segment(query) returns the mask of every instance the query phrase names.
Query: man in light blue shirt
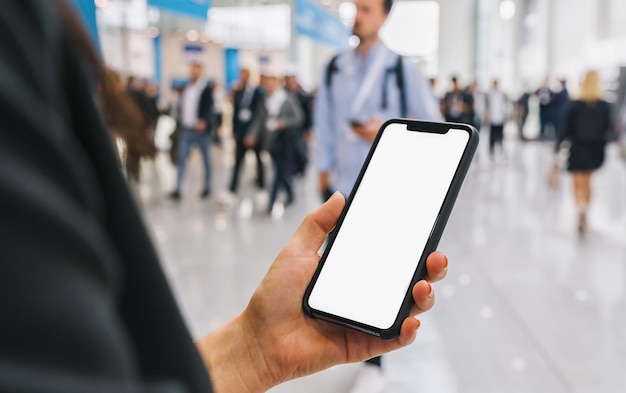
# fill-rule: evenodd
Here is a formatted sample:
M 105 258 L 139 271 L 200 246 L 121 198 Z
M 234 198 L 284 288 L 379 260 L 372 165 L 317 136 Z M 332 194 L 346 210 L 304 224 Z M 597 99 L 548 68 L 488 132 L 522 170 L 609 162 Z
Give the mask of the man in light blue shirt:
M 350 193 L 377 133 L 384 121 L 392 118 L 405 117 L 426 120 L 440 120 L 441 116 L 434 101 L 430 85 L 416 66 L 388 49 L 379 39 L 379 31 L 386 20 L 394 0 L 355 0 L 356 12 L 352 33 L 360 39 L 357 47 L 335 57 L 325 69 L 315 102 L 314 128 L 317 139 L 316 161 L 320 177 L 320 192 L 326 199 L 336 189 L 347 197 Z M 361 393 L 378 393 L 384 390 L 380 358 L 374 358 L 367 362 L 351 391 Z
M 428 82 L 414 64 L 392 52 L 379 39 L 379 31 L 391 10 L 392 0 L 355 0 L 356 12 L 353 34 L 361 40 L 357 47 L 339 55 L 324 69 L 324 74 L 317 93 L 314 116 L 315 134 L 317 138 L 316 160 L 320 177 L 320 190 L 323 195 L 329 195 L 331 191 L 338 190 L 347 197 L 351 190 L 372 143 L 382 123 L 390 118 L 405 117 L 426 120 L 440 120 L 440 113 L 432 99 L 432 93 Z

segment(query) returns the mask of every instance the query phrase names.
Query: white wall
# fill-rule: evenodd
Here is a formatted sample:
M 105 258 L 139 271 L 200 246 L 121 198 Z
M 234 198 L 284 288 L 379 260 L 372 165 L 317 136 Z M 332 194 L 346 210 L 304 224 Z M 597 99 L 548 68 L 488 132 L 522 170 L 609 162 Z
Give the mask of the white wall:
M 107 66 L 119 71 L 123 74 L 128 75 L 132 75 L 144 78 L 152 79 L 155 73 L 154 60 L 154 49 L 152 41 L 143 31 L 123 30 L 119 28 L 103 28 L 99 30 L 101 49 Z
M 511 91 L 515 89 L 517 84 L 517 76 L 516 51 L 518 47 L 517 26 L 517 19 L 503 20 L 500 16 L 500 0 L 488 0 L 487 7 L 487 15 L 489 24 L 487 37 L 488 41 L 487 48 L 486 74 L 487 80 L 483 82 L 482 88 L 490 88 L 492 79 L 499 79 L 501 86 L 505 91 Z M 519 11 L 515 14 L 519 15 Z
M 437 77 L 437 89 L 439 93 L 448 89 L 450 84 L 449 80 L 452 75 L 458 75 L 462 84 L 472 81 L 474 73 L 474 1 L 468 0 L 440 0 L 439 55 L 438 61 L 439 69 Z
M 519 65 L 519 76 L 536 84 L 540 82 L 547 74 L 553 80 L 563 78 L 568 79 L 570 90 L 575 91 L 578 83 L 584 72 L 592 68 L 609 72 L 622 64 L 626 64 L 626 25 L 623 21 L 626 10 L 626 2 L 622 0 L 539 0 L 540 23 L 538 27 L 538 40 L 520 48 L 518 53 Z
M 326 65 L 334 55 L 338 53 L 338 50 L 326 45 L 323 45 L 307 37 L 299 36 L 296 40 L 298 59 L 296 64 L 297 72 L 297 76 L 302 86 L 307 90 L 311 91 L 317 87 L 321 82 Z
M 566 77 L 570 79 L 576 79 L 583 69 L 593 66 L 594 59 L 588 55 L 589 49 L 594 47 L 598 43 L 597 30 L 597 7 L 595 3 L 588 0 L 555 0 L 554 14 L 552 18 L 554 25 L 552 43 L 554 50 L 554 55 L 551 66 L 551 73 L 553 77 Z M 567 9 L 567 17 L 561 14 Z

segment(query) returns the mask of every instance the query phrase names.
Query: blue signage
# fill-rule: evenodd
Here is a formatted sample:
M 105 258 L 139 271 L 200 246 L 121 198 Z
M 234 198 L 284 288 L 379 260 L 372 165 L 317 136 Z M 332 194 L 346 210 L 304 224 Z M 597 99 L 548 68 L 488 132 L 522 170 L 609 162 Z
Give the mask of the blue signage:
M 331 46 L 342 48 L 347 46 L 350 32 L 338 17 L 309 0 L 295 0 L 294 3 L 296 14 L 295 26 L 297 34 L 307 36 L 319 42 L 327 44 Z
M 234 86 L 235 82 L 237 82 L 240 78 L 240 71 L 239 50 L 235 48 L 226 48 L 224 52 L 225 62 L 225 86 L 227 91 L 230 92 Z
M 92 37 L 93 41 L 97 47 L 99 46 L 98 33 L 96 18 L 96 9 L 95 5 L 94 0 L 74 0 L 73 3 L 76 9 L 84 22 L 87 29 Z
M 182 14 L 187 16 L 206 20 L 208 11 L 211 5 L 211 0 L 148 0 L 148 5 L 167 11 Z
M 184 58 L 187 64 L 191 64 L 196 63 L 203 64 L 204 56 L 204 47 L 201 45 L 193 44 L 189 44 L 184 46 L 183 51 L 184 49 Z

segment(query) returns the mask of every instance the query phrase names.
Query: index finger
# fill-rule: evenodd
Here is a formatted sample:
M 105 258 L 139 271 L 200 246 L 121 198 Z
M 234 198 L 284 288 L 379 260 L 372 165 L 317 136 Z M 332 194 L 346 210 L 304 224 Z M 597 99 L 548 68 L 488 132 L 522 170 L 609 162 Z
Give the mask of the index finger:
M 430 282 L 436 282 L 441 280 L 445 277 L 447 273 L 448 263 L 448 259 L 446 255 L 438 251 L 437 251 L 430 254 L 427 259 L 427 275 L 426 280 Z

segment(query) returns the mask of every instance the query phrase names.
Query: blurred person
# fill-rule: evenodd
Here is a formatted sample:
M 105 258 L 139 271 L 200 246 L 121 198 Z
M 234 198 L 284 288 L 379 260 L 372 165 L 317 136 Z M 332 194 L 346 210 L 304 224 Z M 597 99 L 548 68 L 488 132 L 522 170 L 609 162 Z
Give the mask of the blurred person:
M 309 93 L 301 86 L 296 75 L 292 72 L 293 73 L 288 73 L 285 77 L 285 88 L 288 93 L 293 95 L 297 100 L 300 105 L 305 118 L 303 125 L 303 131 L 309 131 L 312 125 L 311 101 L 311 97 Z
M 128 77 L 126 89 L 127 93 L 134 102 L 140 113 L 144 119 L 145 129 L 143 132 L 148 140 L 154 145 L 154 135 L 159 112 L 155 102 L 152 101 L 146 92 L 146 83 L 142 80 L 131 75 Z M 127 175 L 129 180 L 136 183 L 140 181 L 140 174 L 141 170 L 140 166 L 142 156 L 136 152 L 129 150 L 126 157 L 127 169 Z M 156 146 L 154 146 L 153 153 L 145 158 L 154 158 L 156 151 Z
M 612 121 L 610 105 L 603 98 L 603 93 L 601 89 L 599 74 L 595 71 L 589 71 L 581 84 L 578 97 L 572 101 L 564 117 L 564 132 L 557 142 L 555 149 L 557 153 L 563 141 L 568 140 L 570 144 L 567 170 L 572 173 L 574 188 L 574 197 L 578 213 L 578 231 L 583 234 L 587 227 L 587 217 L 592 195 L 591 186 L 591 180 L 593 172 L 602 166 L 605 158 L 605 147 L 612 130 Z M 558 164 L 555 158 L 554 168 L 558 169 Z
M 237 192 L 241 167 L 244 162 L 246 151 L 253 150 L 256 158 L 256 187 L 261 190 L 265 188 L 265 175 L 263 163 L 261 159 L 262 145 L 257 139 L 253 133 L 252 127 L 254 119 L 260 116 L 264 102 L 264 92 L 260 86 L 254 86 L 250 80 L 250 70 L 245 68 L 240 71 L 240 82 L 233 92 L 233 134 L 235 141 L 235 161 L 229 189 L 232 194 L 236 194 Z M 262 135 L 258 139 L 263 140 Z
M 446 93 L 443 100 L 444 116 L 446 121 L 458 123 L 469 123 L 470 125 L 469 109 L 471 97 L 461 88 L 457 76 L 451 77 L 452 89 Z
M 153 141 L 148 132 L 149 126 L 147 118 L 142 114 L 138 106 L 125 89 L 120 73 L 112 69 L 107 69 L 104 77 L 98 87 L 98 99 L 103 118 L 106 124 L 116 137 L 120 138 L 124 143 L 124 148 L 121 157 L 128 180 L 138 182 L 140 169 L 139 165 L 141 158 L 152 158 L 157 153 Z
M 559 79 L 560 89 L 554 96 L 552 105 L 554 114 L 554 122 L 555 133 L 557 140 L 562 138 L 564 123 L 564 119 L 568 105 L 569 105 L 570 101 L 569 93 L 567 87 L 567 83 L 565 79 Z
M 516 121 L 520 139 L 522 141 L 526 141 L 527 139 L 524 134 L 524 128 L 528 117 L 529 111 L 529 101 L 531 95 L 526 84 L 524 82 L 523 88 L 523 92 L 515 102 L 515 113 Z
M 150 119 L 151 124 L 155 130 L 161 113 L 161 109 L 159 108 L 160 90 L 160 86 L 156 83 L 148 83 L 146 87 L 145 93 L 149 101 L 149 110 L 148 115 Z
M 156 101 L 156 94 L 153 98 L 148 94 L 149 86 L 146 82 L 141 79 L 131 75 L 127 81 L 127 90 L 129 95 L 133 99 L 143 115 L 146 119 L 150 128 L 154 129 L 155 128 L 159 113 Z
M 178 139 L 177 166 L 177 180 L 175 190 L 169 195 L 172 200 L 179 200 L 181 196 L 181 190 L 186 168 L 186 163 L 192 146 L 196 145 L 201 152 L 204 169 L 204 184 L 200 197 L 205 200 L 210 194 L 211 185 L 210 181 L 211 171 L 209 151 L 211 139 L 211 131 L 214 126 L 213 97 L 212 85 L 202 78 L 203 72 L 202 64 L 194 63 L 190 66 L 190 78 L 182 93 L 181 100 L 181 129 Z
M 226 104 L 227 98 L 226 92 L 221 83 L 217 81 L 213 81 L 209 83 L 212 85 L 213 95 L 213 119 L 211 128 L 209 132 L 212 136 L 213 140 L 216 144 L 216 145 L 221 146 L 222 141 L 221 137 L 222 133 L 221 130 L 223 125 L 223 121 L 224 109 Z
M 299 131 L 295 136 L 295 152 L 294 159 L 295 159 L 293 171 L 296 176 L 304 176 L 309 159 L 308 148 L 308 141 L 312 124 L 312 96 L 303 89 L 293 72 L 285 76 L 285 87 L 288 93 L 292 95 L 299 104 L 304 116 L 303 124 Z
M 295 135 L 299 132 L 304 120 L 304 116 L 297 101 L 281 86 L 276 74 L 270 73 L 265 73 L 264 86 L 266 96 L 259 115 L 254 121 L 251 134 L 255 139 L 254 143 L 261 143 L 271 156 L 274 168 L 274 178 L 270 193 L 268 213 L 271 213 L 279 193 L 282 188 L 287 194 L 286 207 L 294 202 L 294 194 L 292 184 L 292 180 L 295 149 Z
M 4 110 L 0 114 L 0 239 L 3 257 L 0 266 L 0 308 L 4 316 L 0 328 L 0 392 L 129 392 L 248 393 L 265 391 L 282 382 L 346 362 L 354 362 L 406 346 L 414 340 L 420 322 L 411 316 L 404 321 L 399 339 L 388 341 L 306 317 L 301 304 L 304 291 L 318 264 L 318 249 L 337 221 L 345 202 L 339 194 L 307 216 L 275 261 L 243 312 L 220 328 L 202 337 L 194 344 L 162 270 L 154 245 L 119 168 L 111 141 L 94 104 L 92 86 L 101 85 L 102 103 L 110 114 L 120 115 L 125 122 L 142 121 L 140 115 L 122 106 L 106 81 L 106 71 L 81 23 L 67 1 L 8 0 L 0 8 L 0 103 Z M 435 304 L 431 283 L 445 277 L 448 261 L 442 253 L 433 253 L 427 260 L 428 279 L 415 284 L 412 293 L 416 304 L 412 316 L 428 310 Z M 46 69 L 46 78 L 41 78 L 41 69 Z M 39 108 L 38 115 L 33 117 L 33 108 Z
M 545 140 L 550 138 L 549 129 L 554 133 L 555 127 L 554 111 L 553 108 L 554 93 L 549 86 L 549 78 L 546 77 L 543 84 L 535 93 L 538 97 L 539 103 L 540 129 L 539 140 Z
M 498 79 L 494 79 L 492 82 L 492 89 L 487 93 L 486 102 L 486 112 L 487 116 L 486 121 L 490 128 L 489 141 L 489 153 L 492 161 L 495 161 L 495 149 L 496 145 L 499 145 L 503 158 L 505 155 L 503 144 L 504 130 L 504 126 L 507 119 L 507 111 L 508 99 L 505 93 L 500 88 Z
M 445 112 L 443 101 L 441 97 L 436 93 L 436 89 L 437 79 L 438 78 L 432 77 L 428 79 L 433 98 L 436 106 L 439 110 L 441 114 L 441 116 L 444 116 L 444 112 Z
M 264 95 L 266 95 L 266 89 L 265 87 L 267 83 L 267 76 L 269 71 L 267 67 L 262 67 L 261 72 L 259 78 L 259 88 Z
M 467 123 L 473 126 L 479 131 L 481 127 L 482 121 L 484 119 L 485 103 L 485 98 L 479 90 L 477 82 L 473 81 L 465 90 L 465 94 L 467 95 L 466 109 L 467 115 Z
M 177 84 L 173 86 L 173 94 L 169 106 L 169 115 L 175 120 L 175 128 L 170 137 L 171 144 L 169 153 L 170 159 L 173 165 L 177 165 L 179 138 L 182 127 L 182 95 L 184 91 L 184 84 Z
M 626 101 L 625 96 L 622 100 L 621 107 L 618 111 L 618 116 L 617 114 L 616 120 L 614 136 L 618 144 L 618 148 L 620 153 L 621 158 L 626 162 Z
M 317 138 L 316 151 L 316 163 L 319 174 L 319 189 L 323 199 L 328 199 L 336 189 L 346 196 L 350 193 L 371 146 L 383 122 L 391 118 L 404 117 L 426 120 L 440 120 L 440 116 L 432 97 L 432 92 L 426 79 L 415 65 L 406 59 L 394 53 L 383 44 L 379 37 L 379 30 L 385 22 L 393 5 L 392 0 L 355 0 L 356 12 L 352 33 L 360 39 L 357 47 L 333 57 L 325 67 L 315 100 L 314 115 L 314 134 Z M 363 368 L 353 390 L 363 393 L 380 391 L 383 387 L 380 358 L 373 358 Z

